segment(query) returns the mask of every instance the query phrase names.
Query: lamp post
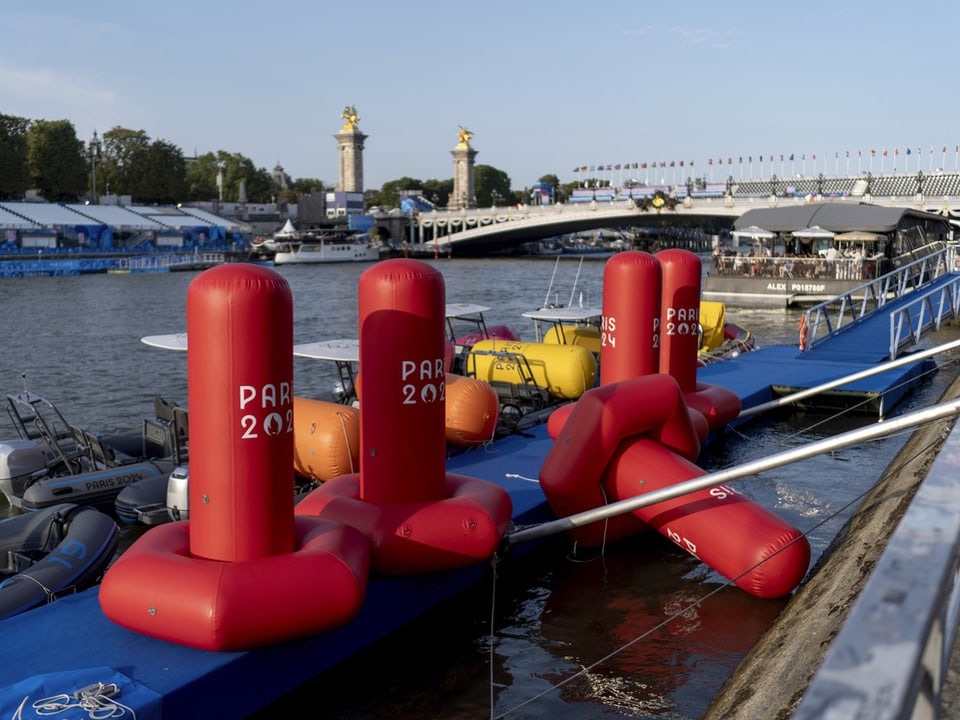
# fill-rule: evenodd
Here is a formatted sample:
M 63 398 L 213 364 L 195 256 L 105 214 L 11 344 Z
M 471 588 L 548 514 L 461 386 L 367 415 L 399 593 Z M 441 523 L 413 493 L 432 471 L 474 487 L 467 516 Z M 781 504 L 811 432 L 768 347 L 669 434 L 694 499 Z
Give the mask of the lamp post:
M 223 175 L 224 163 L 222 160 L 218 160 L 217 163 L 218 172 L 217 173 L 216 182 L 218 189 L 218 199 L 221 204 L 223 200 L 223 193 L 224 177 Z
M 96 173 L 96 164 L 99 157 L 101 147 L 101 143 L 98 137 L 96 130 L 94 130 L 93 136 L 88 146 L 88 153 L 91 161 L 92 173 L 92 195 L 94 204 L 98 204 Z

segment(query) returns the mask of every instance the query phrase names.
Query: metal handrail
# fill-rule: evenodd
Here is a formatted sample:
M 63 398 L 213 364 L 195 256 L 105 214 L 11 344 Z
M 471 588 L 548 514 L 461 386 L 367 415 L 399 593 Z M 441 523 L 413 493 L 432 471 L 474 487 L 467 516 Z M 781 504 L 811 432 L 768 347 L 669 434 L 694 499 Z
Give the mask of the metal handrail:
M 827 717 L 868 717 L 880 720 L 907 718 L 931 720 L 942 716 L 943 691 L 960 620 L 960 504 L 956 491 L 956 480 L 960 465 L 960 427 L 955 425 L 870 575 L 792 717 L 796 720 L 812 720 Z
M 805 313 L 805 324 L 807 335 L 806 349 L 814 347 L 841 330 L 859 321 L 871 312 L 884 306 L 890 301 L 915 291 L 945 274 L 952 265 L 954 248 L 948 247 L 897 268 L 884 275 L 853 288 L 832 299 L 811 307 Z
M 946 284 L 927 293 L 890 313 L 890 359 L 895 359 L 900 348 L 917 344 L 926 333 L 939 330 L 944 320 L 960 317 L 960 274 Z

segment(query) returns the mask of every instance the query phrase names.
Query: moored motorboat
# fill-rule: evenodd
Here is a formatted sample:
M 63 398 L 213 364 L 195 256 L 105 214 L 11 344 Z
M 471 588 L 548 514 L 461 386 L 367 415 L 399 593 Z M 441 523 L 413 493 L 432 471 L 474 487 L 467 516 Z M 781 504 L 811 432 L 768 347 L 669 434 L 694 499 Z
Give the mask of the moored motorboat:
M 168 474 L 155 475 L 141 480 L 122 489 L 117 495 L 114 501 L 114 511 L 117 517 L 124 523 L 154 525 L 166 522 L 172 519 L 168 509 L 167 498 L 168 486 L 179 467 Z
M 314 239 L 303 239 L 279 245 L 273 257 L 274 265 L 362 262 L 374 262 L 381 258 L 381 247 L 373 243 L 367 234 L 355 234 L 344 237 L 330 237 L 324 236 Z
M 0 442 L 0 489 L 13 507 L 31 511 L 67 502 L 96 506 L 107 511 L 113 508 L 115 498 L 123 488 L 148 478 L 168 475 L 187 455 L 187 411 L 155 397 L 156 419 L 146 418 L 141 431 L 120 435 L 96 435 L 68 423 L 57 407 L 41 396 L 26 390 L 22 393 L 6 396 L 6 409 L 19 437 Z
M 96 584 L 115 552 L 119 542 L 119 530 L 112 518 L 94 508 L 67 503 L 51 506 L 37 512 L 18 515 L 0 521 L 0 557 L 6 558 L 6 566 L 0 568 L 0 619 L 23 613 L 66 594 L 81 591 Z

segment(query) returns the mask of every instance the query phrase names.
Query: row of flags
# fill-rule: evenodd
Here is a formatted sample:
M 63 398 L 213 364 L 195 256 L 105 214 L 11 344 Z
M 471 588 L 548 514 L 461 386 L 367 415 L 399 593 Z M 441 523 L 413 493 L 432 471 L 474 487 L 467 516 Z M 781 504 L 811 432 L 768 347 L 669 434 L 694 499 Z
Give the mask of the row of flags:
M 636 169 L 691 167 L 696 166 L 694 160 L 684 161 L 671 161 L 633 162 L 625 163 L 586 165 L 573 168 L 573 173 L 587 173 Z M 854 152 L 857 158 L 863 158 L 866 151 L 868 157 L 888 157 L 891 152 L 886 148 L 882 150 L 871 149 L 867 151 L 858 150 Z M 734 157 L 721 158 L 707 158 L 707 165 L 734 165 Z M 756 156 L 756 162 L 776 162 L 776 156 L 761 154 Z M 796 162 L 796 155 L 792 153 L 788 155 L 779 154 L 779 162 Z M 894 148 L 891 153 L 895 158 L 902 153 L 899 148 Z M 904 155 L 913 155 L 914 151 L 912 147 L 906 147 Z M 746 156 L 746 163 L 754 163 L 755 156 Z M 846 160 L 851 158 L 851 151 L 847 150 L 843 156 Z M 805 162 L 808 156 L 804 153 L 800 157 L 800 161 Z M 946 155 L 948 147 L 943 145 L 941 154 Z M 932 145 L 929 149 L 929 155 L 934 155 L 935 149 Z M 834 159 L 839 160 L 842 155 L 836 151 Z M 818 154 L 811 154 L 810 159 L 815 162 Z M 738 163 L 744 164 L 744 156 L 739 156 Z M 955 145 L 955 153 L 960 153 L 960 145 Z M 918 155 L 922 154 L 922 148 L 918 147 L 915 152 Z

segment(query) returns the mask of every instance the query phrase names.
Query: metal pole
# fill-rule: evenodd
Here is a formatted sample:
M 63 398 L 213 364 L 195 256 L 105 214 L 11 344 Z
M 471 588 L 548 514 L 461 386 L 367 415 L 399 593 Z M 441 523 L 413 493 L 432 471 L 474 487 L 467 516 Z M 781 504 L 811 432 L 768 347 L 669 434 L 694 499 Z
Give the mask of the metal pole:
M 742 410 L 737 419 L 741 419 L 794 403 L 827 390 L 868 377 L 882 373 L 892 369 L 924 359 L 933 355 L 960 347 L 960 340 L 955 340 L 926 350 L 916 352 L 862 371 L 857 372 L 811 388 Z
M 510 545 L 542 538 L 626 513 L 644 507 L 745 477 L 821 454 L 893 433 L 917 425 L 954 416 L 960 411 L 960 398 L 948 402 L 828 438 L 731 468 L 711 473 L 664 488 L 587 511 L 508 534 L 505 539 Z

